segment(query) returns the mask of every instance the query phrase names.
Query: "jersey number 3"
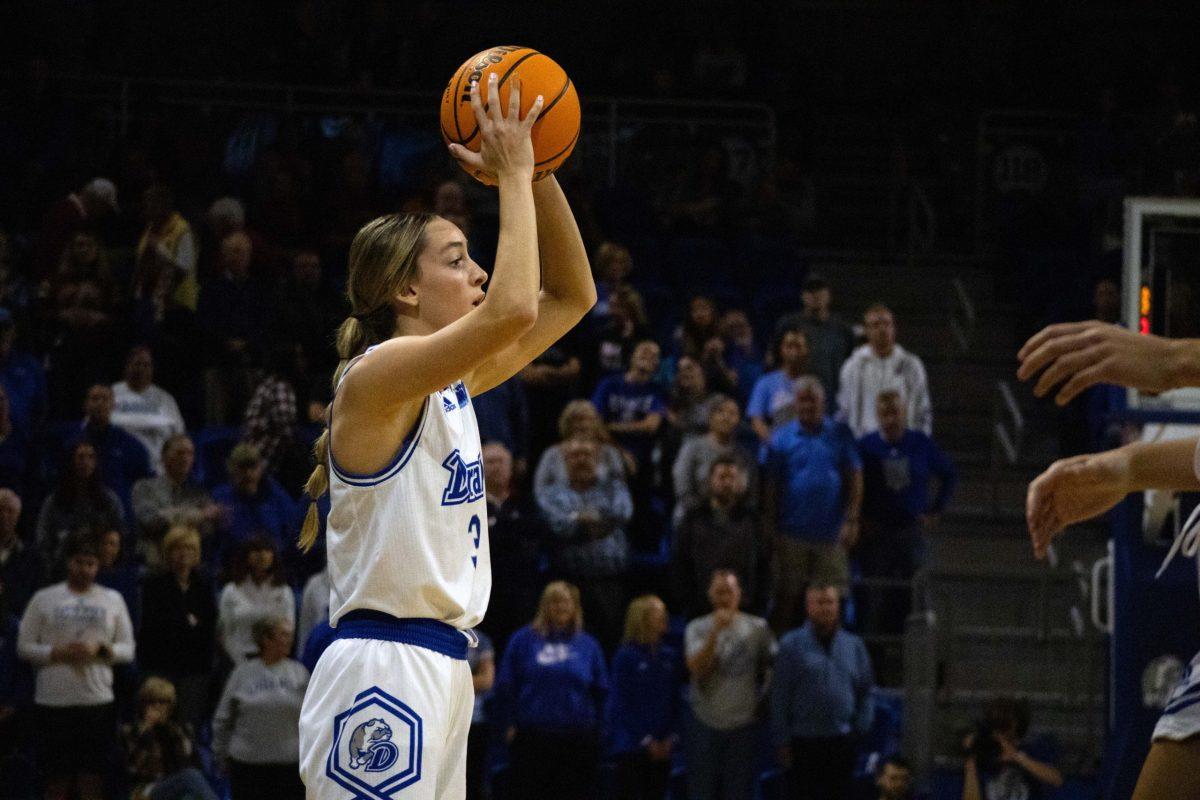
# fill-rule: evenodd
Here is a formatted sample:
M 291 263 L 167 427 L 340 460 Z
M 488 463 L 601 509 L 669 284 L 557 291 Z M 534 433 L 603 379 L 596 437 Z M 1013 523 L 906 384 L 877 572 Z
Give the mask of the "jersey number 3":
M 470 520 L 468 526 L 468 534 L 472 536 L 475 552 L 471 557 L 472 565 L 477 567 L 477 555 L 480 542 L 481 532 L 481 523 L 478 515 L 473 515 Z

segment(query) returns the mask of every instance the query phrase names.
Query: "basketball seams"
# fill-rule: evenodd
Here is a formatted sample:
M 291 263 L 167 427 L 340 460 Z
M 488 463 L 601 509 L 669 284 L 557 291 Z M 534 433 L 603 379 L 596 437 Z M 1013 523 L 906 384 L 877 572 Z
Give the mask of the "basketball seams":
M 530 58 L 543 54 L 536 50 L 532 50 L 517 59 L 499 79 L 497 86 L 498 89 L 503 86 L 504 82 L 515 69 L 522 63 Z M 478 125 L 476 125 L 469 136 L 463 137 L 460 129 L 459 134 L 460 139 L 459 143 L 464 145 L 473 140 L 478 133 Z M 455 118 L 457 124 L 457 119 L 458 109 L 462 107 L 462 103 L 458 103 L 455 108 Z M 484 107 L 485 113 L 488 109 L 488 104 L 484 103 Z M 543 109 L 540 115 L 544 115 L 548 109 Z
M 567 92 L 571 85 L 571 79 L 568 77 L 562 88 L 555 98 L 548 104 L 543 109 L 539 115 L 539 119 L 548 114 Z
M 557 153 L 547 159 L 535 163 L 535 167 L 549 164 L 569 153 L 578 140 L 579 134 L 580 132 L 577 130 L 575 135 L 569 143 Z

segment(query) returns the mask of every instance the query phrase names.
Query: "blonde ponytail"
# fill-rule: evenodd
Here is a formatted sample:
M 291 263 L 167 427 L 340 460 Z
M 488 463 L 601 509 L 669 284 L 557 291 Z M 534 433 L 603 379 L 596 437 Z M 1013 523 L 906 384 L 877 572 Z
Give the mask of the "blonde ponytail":
M 350 361 L 371 346 L 394 336 L 396 322 L 390 299 L 414 280 L 417 272 L 417 259 L 423 247 L 425 227 L 437 217 L 428 214 L 383 216 L 367 223 L 356 235 L 350 247 L 347 291 L 353 313 L 339 326 L 336 336 L 336 347 L 340 361 L 333 375 L 332 384 L 335 391 Z M 330 448 L 328 410 L 325 428 L 314 444 L 313 451 L 315 466 L 303 489 L 310 500 L 298 542 L 298 547 L 306 553 L 314 546 L 319 532 L 318 500 L 329 490 Z

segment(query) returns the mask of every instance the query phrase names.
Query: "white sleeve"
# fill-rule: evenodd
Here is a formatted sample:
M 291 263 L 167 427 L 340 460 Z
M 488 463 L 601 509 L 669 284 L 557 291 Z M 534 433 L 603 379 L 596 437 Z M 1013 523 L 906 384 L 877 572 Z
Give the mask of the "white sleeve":
M 932 435 L 932 408 L 926 372 L 920 358 L 912 354 L 913 384 L 909 391 L 910 398 L 909 403 L 910 427 L 923 432 L 928 435 Z
M 180 238 L 178 243 L 174 262 L 178 268 L 190 274 L 194 273 L 197 259 L 197 255 L 194 235 L 191 231 L 187 231 Z
M 20 621 L 19 627 L 17 648 L 19 657 L 37 666 L 45 665 L 50 663 L 53 645 L 40 641 L 44 621 L 41 607 L 44 603 L 45 594 L 38 592 L 30 601 Z
M 114 592 L 114 604 L 117 614 L 114 639 L 112 643 L 113 663 L 133 663 L 135 652 L 135 642 L 131 620 L 125 601 L 118 593 Z
M 229 745 L 232 738 L 232 730 L 236 720 L 236 693 L 242 672 L 240 664 L 230 675 L 226 683 L 212 721 L 212 747 L 214 755 L 221 760 L 227 759 Z

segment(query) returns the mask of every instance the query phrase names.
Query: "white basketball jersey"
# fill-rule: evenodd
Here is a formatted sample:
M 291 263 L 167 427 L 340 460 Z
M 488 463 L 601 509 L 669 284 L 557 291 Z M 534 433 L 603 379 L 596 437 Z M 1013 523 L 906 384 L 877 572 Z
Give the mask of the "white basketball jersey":
M 479 433 L 475 413 L 462 381 L 427 396 L 415 426 L 387 467 L 371 475 L 350 474 L 335 465 L 330 447 L 330 507 L 326 535 L 331 625 L 349 611 L 365 609 L 383 612 L 399 618 L 423 618 L 441 621 L 460 629 L 472 628 L 483 618 L 490 592 L 491 578 L 486 505 Z

